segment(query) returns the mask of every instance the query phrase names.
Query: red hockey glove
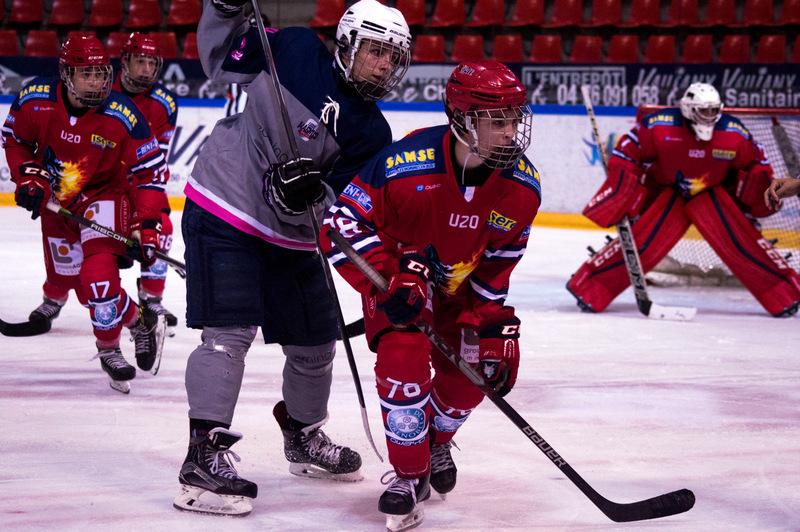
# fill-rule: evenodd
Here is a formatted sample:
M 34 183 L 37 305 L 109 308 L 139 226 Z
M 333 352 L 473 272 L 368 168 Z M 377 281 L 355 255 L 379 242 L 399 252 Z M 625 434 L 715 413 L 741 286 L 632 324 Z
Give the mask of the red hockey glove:
M 139 248 L 135 248 L 133 255 L 133 259 L 141 261 L 146 267 L 151 265 L 156 261 L 155 253 L 159 248 L 159 239 L 162 228 L 161 219 L 144 219 L 135 221 L 132 226 L 132 237 L 139 242 Z
M 738 200 L 746 206 L 750 214 L 757 217 L 765 217 L 774 214 L 775 210 L 765 200 L 765 192 L 769 187 L 772 181 L 772 176 L 765 172 L 753 172 L 739 171 L 737 177 L 737 184 L 735 193 Z
M 513 316 L 501 322 L 487 327 L 480 331 L 479 354 L 478 368 L 489 385 L 493 387 L 500 397 L 505 396 L 514 386 L 517 376 L 519 364 L 519 351 L 520 321 L 517 317 Z
M 17 184 L 15 194 L 15 200 L 16 204 L 31 212 L 31 219 L 37 219 L 46 208 L 52 194 L 51 182 L 51 177 L 48 171 L 37 163 L 31 162 L 23 163 L 19 168 L 20 176 L 17 180 Z
M 403 253 L 399 262 L 399 271 L 390 277 L 387 291 L 378 295 L 377 300 L 379 308 L 385 313 L 392 324 L 400 327 L 408 325 L 418 320 L 427 303 L 427 284 L 430 277 L 430 268 L 425 258 L 420 255 L 416 250 L 410 250 Z

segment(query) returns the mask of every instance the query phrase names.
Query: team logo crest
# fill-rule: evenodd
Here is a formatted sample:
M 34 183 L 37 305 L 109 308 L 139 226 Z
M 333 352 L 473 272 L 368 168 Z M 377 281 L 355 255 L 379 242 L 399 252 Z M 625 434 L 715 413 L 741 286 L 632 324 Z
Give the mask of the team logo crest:
M 112 301 L 101 303 L 94 305 L 94 320 L 99 329 L 108 329 L 112 328 L 117 319 L 118 312 L 117 309 L 116 301 L 112 299 Z
M 402 440 L 408 441 L 416 439 L 422 432 L 425 427 L 425 420 L 423 411 L 418 408 L 401 408 L 390 411 L 387 417 L 387 424 L 391 432 Z
M 304 122 L 298 125 L 298 133 L 302 140 L 307 142 L 308 141 L 316 139 L 319 135 L 319 123 L 315 120 L 310 118 Z

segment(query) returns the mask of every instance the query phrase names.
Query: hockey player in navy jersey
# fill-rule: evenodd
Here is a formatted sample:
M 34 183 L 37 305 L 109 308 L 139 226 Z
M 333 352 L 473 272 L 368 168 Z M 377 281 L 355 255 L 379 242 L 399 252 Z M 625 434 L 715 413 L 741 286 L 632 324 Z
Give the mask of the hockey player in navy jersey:
M 542 199 L 539 174 L 524 154 L 531 141 L 531 118 L 524 86 L 508 68 L 494 60 L 459 64 L 447 82 L 445 100 L 450 125 L 418 130 L 375 155 L 345 189 L 331 209 L 326 225 L 340 232 L 366 260 L 390 282 L 387 293 L 378 293 L 365 276 L 332 244 L 323 228 L 320 242 L 334 266 L 351 285 L 362 294 L 368 347 L 377 353 L 375 371 L 389 454 L 395 475 L 378 501 L 390 529 L 409 527 L 421 521 L 421 508 L 416 505 L 429 496 L 429 485 L 441 495 L 454 489 L 457 471 L 450 452 L 452 437 L 483 398 L 482 392 L 430 344 L 428 338 L 412 324 L 422 318 L 459 349 L 464 360 L 475 365 L 502 396 L 509 392 L 516 381 L 520 352 L 518 343 L 520 324 L 513 307 L 505 305 L 511 273 L 525 252 L 531 226 Z
M 182 222 L 187 268 L 187 326 L 202 329 L 201 342 L 189 357 L 186 372 L 190 434 L 189 450 L 179 476 L 181 491 L 173 502 L 178 509 L 241 515 L 248 513 L 257 494 L 256 484 L 241 478 L 226 458 L 242 435 L 230 429 L 244 371 L 244 360 L 260 326 L 265 342 L 279 344 L 284 352 L 283 399 L 272 410 L 284 436 L 284 452 L 293 474 L 343 480 L 360 480 L 361 458 L 357 452 L 332 442 L 321 428 L 328 418 L 327 407 L 337 331 L 335 312 L 315 246 L 316 237 L 306 206 L 311 205 L 319 219 L 366 160 L 391 142 L 391 129 L 375 103 L 399 83 L 410 61 L 411 36 L 401 13 L 374 0 L 361 0 L 346 10 L 337 27 L 337 49 L 332 55 L 313 31 L 306 28 L 289 28 L 267 33 L 300 158 L 293 160 L 256 26 L 251 26 L 242 11 L 245 0 L 206 0 L 198 30 L 199 55 L 206 74 L 215 81 L 243 84 L 249 99 L 243 112 L 220 120 L 206 142 L 186 186 L 187 203 Z

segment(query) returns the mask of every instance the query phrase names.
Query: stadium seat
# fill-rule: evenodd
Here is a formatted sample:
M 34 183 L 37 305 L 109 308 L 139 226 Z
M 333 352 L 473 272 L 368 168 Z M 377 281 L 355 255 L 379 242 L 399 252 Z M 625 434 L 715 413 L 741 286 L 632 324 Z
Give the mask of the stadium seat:
M 183 44 L 183 48 L 182 59 L 198 59 L 199 55 L 197 47 L 197 37 L 196 32 L 188 32 L 185 37 Z
M 754 26 L 772 26 L 774 22 L 773 0 L 745 0 L 742 21 L 735 26 L 745 27 Z
M 421 26 L 425 24 L 425 4 L 424 0 L 397 0 L 395 7 L 403 14 L 409 26 Z
M 681 62 L 687 64 L 704 64 L 713 62 L 713 42 L 712 35 L 708 34 L 697 34 L 693 35 L 688 35 L 684 41 Z
M 621 15 L 622 11 L 621 4 L 621 0 L 593 0 L 591 20 L 586 26 L 590 27 L 611 26 L 618 26 L 621 20 Z
M 800 25 L 800 0 L 784 0 L 779 21 L 779 25 Z
M 697 25 L 701 27 L 722 26 L 733 26 L 736 22 L 736 9 L 735 0 L 707 0 L 705 19 Z
M 412 60 L 413 62 L 426 63 L 446 62 L 445 51 L 445 40 L 443 35 L 429 35 L 423 34 L 415 38 Z
M 750 57 L 750 38 L 746 33 L 741 35 L 725 35 L 720 48 L 717 62 L 726 64 L 745 63 L 749 63 Z
M 543 24 L 545 16 L 545 4 L 544 0 L 517 0 L 515 4 L 512 12 L 506 24 L 508 27 L 539 26 Z
M 493 48 L 492 59 L 505 63 L 520 63 L 524 61 L 524 54 L 522 36 L 519 34 L 500 34 L 495 37 L 493 44 Z
M 437 0 L 432 18 L 428 24 L 429 27 L 446 27 L 463 26 L 465 22 L 465 11 L 464 0 Z
M 159 0 L 130 0 L 128 11 L 128 15 L 125 27 L 137 30 L 156 27 L 160 25 L 162 16 Z
M 310 28 L 332 28 L 337 26 L 339 20 L 345 11 L 344 0 L 316 0 L 315 14 L 309 23 Z
M 597 64 L 601 62 L 602 58 L 602 40 L 599 36 L 581 35 L 577 35 L 574 40 L 569 58 L 569 63 Z
M 129 38 L 130 32 L 111 32 L 106 41 L 106 49 L 110 58 L 120 58 L 122 48 Z
M 800 35 L 798 35 L 795 40 L 794 42 L 794 46 L 792 56 L 792 63 L 796 64 L 800 63 Z
M 549 22 L 545 22 L 545 27 L 554 28 L 573 26 L 581 26 L 583 18 L 583 11 L 582 0 L 554 0 L 552 16 Z
M 677 57 L 676 50 L 676 40 L 674 35 L 652 35 L 648 37 L 645 49 L 644 60 L 643 62 L 647 64 L 655 64 L 674 63 Z
M 56 31 L 50 30 L 30 30 L 27 35 L 24 52 L 23 56 L 32 57 L 57 57 L 59 52 L 59 45 Z
M 158 44 L 161 51 L 161 54 L 164 59 L 176 59 L 178 56 L 178 51 L 177 38 L 175 32 L 169 31 L 165 32 L 153 32 L 149 35 L 154 38 Z
M 0 56 L 19 56 L 19 39 L 16 30 L 12 29 L 2 29 L 0 32 Z
M 560 35 L 535 35 L 533 41 L 531 51 L 529 58 L 529 62 L 534 63 L 562 63 L 562 41 Z
M 628 20 L 622 23 L 620 27 L 630 27 L 657 26 L 660 22 L 660 9 L 659 0 L 632 0 L 631 4 L 631 8 Z
M 633 64 L 639 62 L 639 38 L 637 35 L 627 34 L 622 35 L 618 34 L 612 36 L 609 42 L 606 59 L 606 63 L 617 64 Z
M 760 64 L 773 64 L 786 62 L 786 39 L 785 35 L 780 34 L 776 35 L 762 35 L 756 45 L 755 58 L 755 63 Z
M 504 0 L 476 0 L 473 10 L 471 19 L 466 25 L 469 27 L 479 27 L 502 26 L 505 19 L 505 13 Z
M 169 9 L 167 20 L 167 25 L 172 27 L 179 26 L 196 26 L 199 22 L 201 11 L 200 0 L 172 0 Z
M 88 26 L 94 28 L 109 28 L 121 26 L 123 18 L 123 11 L 122 0 L 92 0 L 92 3 L 88 22 Z
M 43 0 L 13 0 L 10 11 L 9 22 L 13 24 L 21 24 L 25 25 L 32 24 L 39 24 L 43 21 L 44 15 L 44 4 Z
M 450 61 L 458 63 L 466 61 L 479 61 L 485 59 L 484 46 L 484 40 L 482 35 L 456 35 L 454 39 L 450 57 Z
M 667 20 L 661 25 L 666 27 L 689 26 L 696 26 L 699 22 L 699 11 L 698 0 L 671 0 L 668 12 Z
M 50 17 L 48 23 L 51 26 L 81 26 L 85 17 L 83 0 L 53 0 Z
M 86 31 L 78 30 L 74 30 L 68 32 L 66 36 L 66 40 L 74 39 L 84 37 L 97 37 L 96 32 L 90 30 Z

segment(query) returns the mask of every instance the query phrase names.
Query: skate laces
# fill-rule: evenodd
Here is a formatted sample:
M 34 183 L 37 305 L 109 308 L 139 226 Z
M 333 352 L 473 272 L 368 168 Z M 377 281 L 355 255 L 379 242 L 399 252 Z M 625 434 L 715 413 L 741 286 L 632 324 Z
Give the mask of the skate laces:
M 320 429 L 316 429 L 311 434 L 303 436 L 308 446 L 308 452 L 310 456 L 323 462 L 334 464 L 338 463 L 343 447 L 332 443 L 329 437 Z
M 416 487 L 413 479 L 399 478 L 394 470 L 389 470 L 383 474 L 380 480 L 382 485 L 388 485 L 386 492 L 396 493 L 402 496 L 411 496 L 416 504 Z
M 240 462 L 240 458 L 235 452 L 230 449 L 224 450 L 210 450 L 211 456 L 206 456 L 206 461 L 211 473 L 217 475 L 230 479 L 238 479 L 238 473 L 233 462 Z
M 50 300 L 45 299 L 33 312 L 43 315 L 46 319 L 51 319 L 60 312 L 62 306 L 55 302 Z
M 110 350 L 103 350 L 98 352 L 91 360 L 98 358 L 109 367 L 113 369 L 118 369 L 125 368 L 129 365 L 122 355 L 121 351 L 117 349 L 112 349 Z
M 167 313 L 166 309 L 161 303 L 161 299 L 145 299 L 143 302 L 148 309 L 155 314 L 160 315 L 166 315 Z
M 150 334 L 156 329 L 157 321 L 148 327 L 145 321 L 143 309 L 140 320 L 130 329 L 131 333 L 131 339 L 135 344 L 135 348 L 137 352 L 146 351 L 150 349 L 151 340 L 150 339 Z
M 431 470 L 435 473 L 454 468 L 455 464 L 450 453 L 451 442 L 447 442 L 443 444 L 434 445 L 431 451 Z

